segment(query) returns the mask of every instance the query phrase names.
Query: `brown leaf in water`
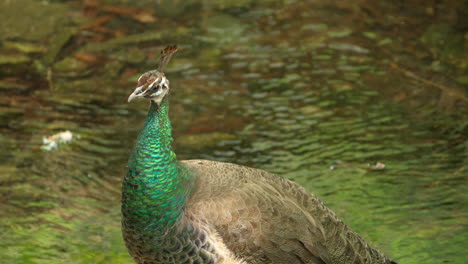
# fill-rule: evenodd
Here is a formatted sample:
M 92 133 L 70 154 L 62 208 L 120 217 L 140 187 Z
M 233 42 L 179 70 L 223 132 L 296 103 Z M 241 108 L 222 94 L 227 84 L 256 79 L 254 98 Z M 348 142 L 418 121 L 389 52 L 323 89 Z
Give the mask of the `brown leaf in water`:
M 156 21 L 156 19 L 151 13 L 147 12 L 140 12 L 132 16 L 132 18 L 136 20 L 141 23 L 152 23 Z
M 95 32 L 109 34 L 113 34 L 114 32 L 114 30 L 103 27 L 97 27 L 93 28 L 94 33 Z
M 103 6 L 102 9 L 103 11 L 120 15 L 130 15 L 133 13 L 138 11 L 138 9 L 136 8 L 127 7 L 123 6 Z
M 127 68 L 122 74 L 122 75 L 124 78 L 127 77 L 134 76 L 132 75 L 138 74 L 139 70 L 134 68 Z
M 110 15 L 107 16 L 103 16 L 99 17 L 92 22 L 88 24 L 82 25 L 79 27 L 82 29 L 92 29 L 98 27 L 100 27 L 108 21 L 114 17 Z
M 98 1 L 94 0 L 85 0 L 84 4 L 85 8 L 95 11 L 100 12 L 98 11 L 110 13 L 115 15 L 128 16 L 133 19 L 141 23 L 151 23 L 157 21 L 153 14 L 153 10 L 145 8 L 137 8 L 125 6 L 120 6 L 106 5 L 102 4 Z M 97 23 L 97 26 L 102 25 L 102 23 L 98 23 L 101 21 L 96 21 L 92 23 Z
M 82 52 L 78 53 L 75 53 L 73 56 L 77 59 L 88 64 L 94 64 L 98 62 L 98 57 L 93 53 L 89 53 Z
M 98 1 L 94 0 L 84 0 L 84 6 L 87 7 L 96 7 L 100 5 L 100 3 Z
M 21 79 L 14 77 L 8 77 L 0 79 L 0 81 L 15 82 L 20 81 Z
M 408 96 L 408 94 L 404 91 L 399 92 L 398 94 L 394 95 L 394 100 L 398 101 L 399 102 L 405 100 Z
M 151 23 L 156 21 L 156 19 L 153 15 L 153 13 L 151 9 L 147 9 L 135 8 L 123 6 L 105 6 L 101 9 L 104 11 L 120 15 L 126 15 L 139 22 L 144 23 Z
M 109 37 L 110 36 L 115 37 L 119 37 L 125 35 L 125 32 L 118 30 L 111 29 L 104 27 L 96 27 L 91 30 L 96 33 L 102 33 L 100 34 L 96 34 L 93 38 L 95 42 L 98 42 L 107 40 Z

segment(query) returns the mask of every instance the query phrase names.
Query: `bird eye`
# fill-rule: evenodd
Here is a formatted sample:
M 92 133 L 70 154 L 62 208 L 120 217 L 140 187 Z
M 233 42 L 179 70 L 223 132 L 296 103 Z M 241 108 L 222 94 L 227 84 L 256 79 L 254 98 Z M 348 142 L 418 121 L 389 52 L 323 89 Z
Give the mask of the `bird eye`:
M 151 82 L 147 89 L 149 90 L 153 89 L 157 89 L 160 85 L 161 84 L 161 80 L 159 79 L 155 79 L 157 80 L 152 81 L 152 84 Z

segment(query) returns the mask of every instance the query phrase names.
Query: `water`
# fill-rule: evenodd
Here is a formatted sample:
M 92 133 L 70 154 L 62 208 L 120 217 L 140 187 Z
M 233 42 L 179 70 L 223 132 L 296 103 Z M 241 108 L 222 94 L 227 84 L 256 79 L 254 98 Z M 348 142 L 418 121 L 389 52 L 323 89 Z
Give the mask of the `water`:
M 340 1 L 326 3 L 293 1 L 218 1 L 214 4 L 207 1 L 139 1 L 134 7 L 147 9 L 123 13 L 133 3 L 122 1 L 102 1 L 98 6 L 56 1 L 36 8 L 59 17 L 46 20 L 59 33 L 49 41 L 37 31 L 38 39 L 18 40 L 17 33 L 5 33 L 1 53 L 17 60 L 1 65 L 0 142 L 4 151 L 0 154 L 1 178 L 0 227 L 5 231 L 0 233 L 0 257 L 7 263 L 132 263 L 123 245 L 120 233 L 119 199 L 120 185 L 128 155 L 146 114 L 146 102 L 125 103 L 125 98 L 132 90 L 140 73 L 154 68 L 159 49 L 176 41 L 182 48 L 166 71 L 172 88 L 171 108 L 176 150 L 180 159 L 202 158 L 237 163 L 273 172 L 298 182 L 317 195 L 356 231 L 400 263 L 465 263 L 468 256 L 465 249 L 467 240 L 467 114 L 464 78 L 466 70 L 463 46 L 457 46 L 463 33 L 456 26 L 448 27 L 457 19 L 453 4 L 440 5 L 434 10 L 411 3 L 405 5 L 360 3 Z M 54 151 L 41 150 L 42 138 L 67 130 L 80 137 Z M 10 46 L 17 42 L 37 49 L 29 52 Z M 441 19 L 432 14 L 439 10 L 451 15 Z M 18 24 L 17 32 L 30 30 Z M 21 0 L 32 5 L 40 1 Z M 96 20 L 110 15 L 104 23 Z

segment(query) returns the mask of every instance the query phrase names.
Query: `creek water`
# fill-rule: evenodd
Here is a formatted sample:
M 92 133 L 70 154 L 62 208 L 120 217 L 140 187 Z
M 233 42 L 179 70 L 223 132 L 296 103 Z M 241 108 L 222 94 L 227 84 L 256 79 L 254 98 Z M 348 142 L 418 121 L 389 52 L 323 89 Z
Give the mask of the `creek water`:
M 46 70 L 37 67 L 9 66 L 1 83 L 0 110 L 0 165 L 1 169 L 0 200 L 0 256 L 5 263 L 133 263 L 123 245 L 120 232 L 120 186 L 129 153 L 146 116 L 147 102 L 126 103 L 126 97 L 133 89 L 140 74 L 155 68 L 159 51 L 167 44 L 177 43 L 181 49 L 168 67 L 166 74 L 171 82 L 171 116 L 175 140 L 175 149 L 179 159 L 207 159 L 236 163 L 269 171 L 296 181 L 318 196 L 357 232 L 399 263 L 467 263 L 467 225 L 467 101 L 458 56 L 445 60 L 427 40 L 442 32 L 428 28 L 430 11 L 411 2 L 406 6 L 349 1 L 230 1 L 141 1 L 136 3 L 123 1 L 101 1 L 98 6 L 84 6 L 80 3 L 53 1 L 40 9 L 72 15 L 55 19 L 74 31 Z M 58 149 L 44 150 L 42 139 L 68 129 L 75 136 L 69 144 L 59 144 Z M 154 10 L 152 21 L 126 13 L 116 13 L 108 6 L 129 6 Z M 80 26 L 110 15 L 105 25 L 108 32 Z M 47 53 L 27 53 L 28 65 L 47 60 Z M 26 41 L 51 49 L 52 43 L 45 39 Z M 85 59 L 91 55 L 98 59 Z

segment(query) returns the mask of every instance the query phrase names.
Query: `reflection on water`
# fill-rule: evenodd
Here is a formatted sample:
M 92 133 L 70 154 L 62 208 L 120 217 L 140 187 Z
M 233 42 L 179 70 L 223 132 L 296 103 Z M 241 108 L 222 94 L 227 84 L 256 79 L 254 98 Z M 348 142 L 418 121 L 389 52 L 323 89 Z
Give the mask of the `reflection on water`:
M 58 33 L 47 42 L 48 32 L 37 32 L 24 39 L 4 28 L 0 59 L 0 142 L 3 150 L 0 154 L 1 180 L 0 224 L 2 228 L 0 257 L 10 263 L 131 263 L 120 236 L 119 196 L 121 179 L 129 152 L 148 109 L 143 102 L 127 105 L 125 100 L 140 73 L 153 68 L 159 51 L 166 43 L 177 42 L 182 48 L 167 73 L 172 85 L 172 119 L 177 153 L 180 159 L 200 158 L 233 162 L 267 170 L 299 182 L 321 198 L 354 229 L 400 263 L 464 263 L 466 257 L 467 177 L 466 126 L 466 57 L 460 56 L 463 51 L 463 36 L 456 28 L 456 12 L 442 22 L 431 12 L 457 10 L 457 4 L 425 9 L 412 3 L 405 7 L 362 2 L 337 1 L 326 4 L 289 1 L 280 5 L 274 1 L 200 1 L 168 2 L 140 1 L 130 8 L 128 1 L 107 1 L 62 4 L 58 1 L 34 7 L 55 17 L 41 23 Z M 68 129 L 81 137 L 55 151 L 40 150 L 42 139 Z M 19 24 L 17 31 L 27 35 L 30 25 Z M 33 0 L 20 0 L 25 3 L 39 5 Z M 375 168 L 376 163 L 384 164 L 385 168 Z M 3 9 L 14 8 L 3 2 Z M 384 19 L 375 14 L 389 14 Z

